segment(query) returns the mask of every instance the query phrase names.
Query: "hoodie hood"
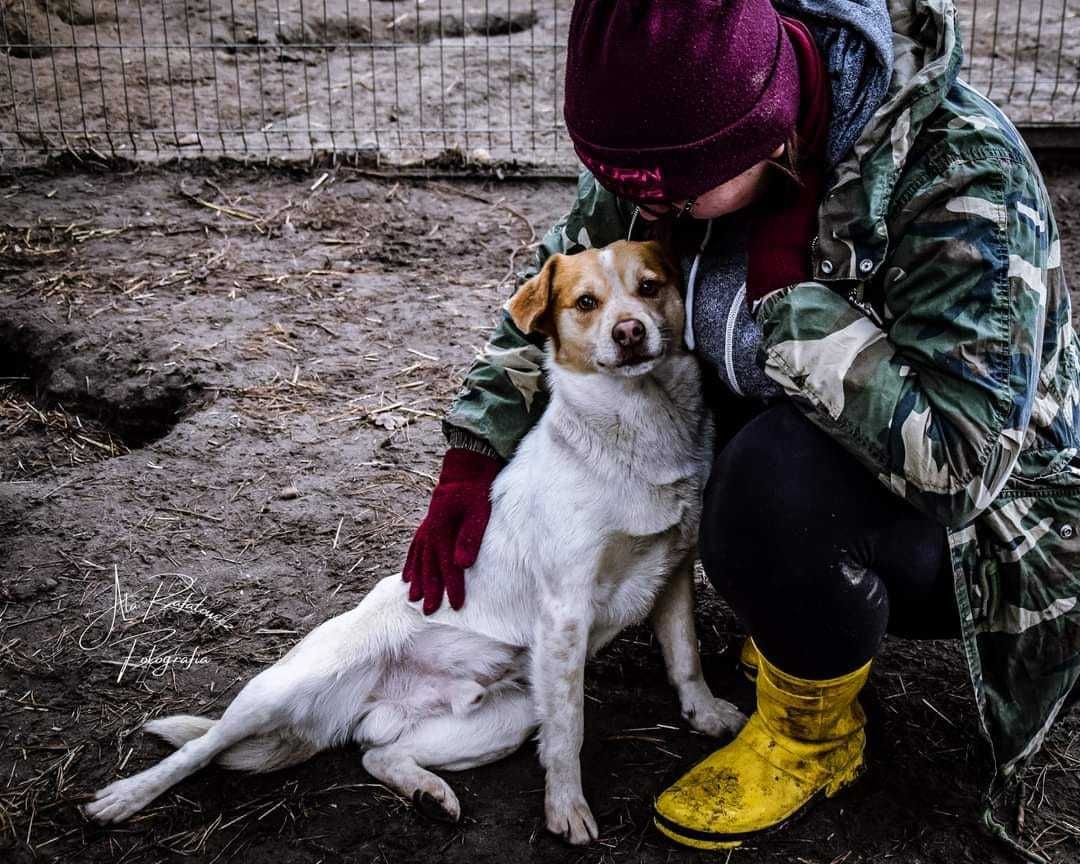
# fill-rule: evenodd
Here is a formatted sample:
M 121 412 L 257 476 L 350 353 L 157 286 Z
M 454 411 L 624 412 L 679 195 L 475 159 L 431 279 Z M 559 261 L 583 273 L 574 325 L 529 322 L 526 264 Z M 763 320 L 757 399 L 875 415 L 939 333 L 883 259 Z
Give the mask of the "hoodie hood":
M 874 113 L 886 98 L 893 70 L 893 34 L 886 0 L 777 0 L 776 5 L 781 12 L 802 21 L 810 30 L 831 74 L 831 121 L 826 150 L 827 165 L 831 170 L 846 156 Z

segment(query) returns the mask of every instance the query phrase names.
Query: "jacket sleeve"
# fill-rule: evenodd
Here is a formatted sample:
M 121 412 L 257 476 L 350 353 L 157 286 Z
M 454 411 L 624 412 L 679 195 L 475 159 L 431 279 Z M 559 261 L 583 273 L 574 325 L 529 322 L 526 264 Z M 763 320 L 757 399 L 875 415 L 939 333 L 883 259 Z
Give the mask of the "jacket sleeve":
M 543 377 L 543 340 L 522 334 L 504 310 L 501 319 L 484 348 L 467 373 L 463 385 L 443 422 L 444 433 L 450 446 L 465 447 L 508 460 L 521 440 L 540 417 L 549 399 Z M 535 275 L 550 256 L 559 253 L 574 254 L 592 246 L 602 246 L 626 237 L 632 208 L 601 187 L 587 170 L 579 175 L 576 199 L 570 211 L 545 234 L 530 264 L 516 276 L 518 285 Z
M 1036 396 L 1046 315 L 1046 274 L 1061 254 L 1048 238 L 1049 214 L 1039 179 L 1021 161 L 995 157 L 953 162 L 902 196 L 890 256 L 877 277 L 884 296 L 885 320 L 880 327 L 835 291 L 818 282 L 804 282 L 769 296 L 758 309 L 766 372 L 821 426 L 872 470 L 885 485 L 944 526 L 965 527 L 996 498 L 1014 468 L 1027 432 Z

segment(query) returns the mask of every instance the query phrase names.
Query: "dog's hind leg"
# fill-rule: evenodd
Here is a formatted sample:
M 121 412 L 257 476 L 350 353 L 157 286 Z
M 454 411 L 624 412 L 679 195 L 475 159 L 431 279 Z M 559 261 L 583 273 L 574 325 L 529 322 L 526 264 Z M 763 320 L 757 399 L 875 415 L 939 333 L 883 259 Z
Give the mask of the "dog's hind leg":
M 374 777 L 401 794 L 411 799 L 424 814 L 434 818 L 456 822 L 460 817 L 460 803 L 448 784 L 427 768 L 464 770 L 493 762 L 516 751 L 536 728 L 535 710 L 526 691 L 505 689 L 491 693 L 477 709 L 465 715 L 444 714 L 426 720 L 406 732 L 393 743 L 367 750 L 363 757 L 364 768 Z
M 169 788 L 208 764 L 229 748 L 253 736 L 264 735 L 280 726 L 279 710 L 288 690 L 274 686 L 281 684 L 280 679 L 263 673 L 247 685 L 225 711 L 221 719 L 211 724 L 204 733 L 188 740 L 176 751 L 154 766 L 131 777 L 118 780 L 98 791 L 94 800 L 83 806 L 85 814 L 100 823 L 121 822 L 142 809 Z
M 94 800 L 84 806 L 85 813 L 94 820 L 103 823 L 123 821 L 146 806 L 153 800 L 174 785 L 208 764 L 221 752 L 258 731 L 256 727 L 240 718 L 229 721 L 224 717 L 202 736 L 192 739 L 156 765 L 131 777 L 116 781 L 97 792 Z

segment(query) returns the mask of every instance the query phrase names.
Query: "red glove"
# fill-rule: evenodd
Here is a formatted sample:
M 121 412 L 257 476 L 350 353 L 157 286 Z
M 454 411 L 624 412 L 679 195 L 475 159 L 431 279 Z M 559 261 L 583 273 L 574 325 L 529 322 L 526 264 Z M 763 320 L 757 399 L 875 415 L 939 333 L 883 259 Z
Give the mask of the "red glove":
M 409 601 L 423 600 L 423 614 L 431 614 L 441 606 L 444 590 L 453 609 L 460 609 L 464 602 L 464 570 L 475 563 L 491 512 L 490 487 L 503 464 L 498 459 L 465 449 L 451 448 L 445 454 L 439 480 L 433 493 L 427 514 L 410 543 L 402 578 L 410 584 Z
M 811 272 L 810 247 L 817 231 L 818 211 L 824 192 L 824 156 L 829 120 L 829 92 L 827 72 L 811 34 L 800 22 L 784 18 L 783 23 L 797 55 L 800 72 L 801 104 L 797 134 L 799 146 L 797 169 L 800 183 L 797 189 L 789 189 L 783 199 L 763 201 L 749 235 L 747 251 L 747 301 L 752 311 L 758 302 L 769 294 L 810 278 Z

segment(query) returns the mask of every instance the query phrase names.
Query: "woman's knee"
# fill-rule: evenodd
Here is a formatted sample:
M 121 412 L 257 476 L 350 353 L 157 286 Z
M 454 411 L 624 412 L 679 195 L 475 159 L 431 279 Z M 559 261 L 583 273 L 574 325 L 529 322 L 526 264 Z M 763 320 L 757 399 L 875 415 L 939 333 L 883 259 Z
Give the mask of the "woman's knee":
M 705 494 L 699 544 L 702 563 L 712 583 L 735 606 L 782 593 L 786 596 L 805 597 L 829 574 L 839 574 L 838 566 L 856 563 L 856 550 L 868 527 L 879 521 L 882 500 L 891 495 L 849 454 L 813 424 L 792 403 L 782 403 L 763 412 L 746 424 L 717 455 Z
M 717 455 L 706 491 L 700 534 L 701 559 L 709 579 L 758 637 L 787 661 L 802 667 L 798 654 L 807 638 L 824 645 L 808 662 L 819 672 L 840 667 L 875 650 L 895 605 L 899 625 L 910 618 L 926 620 L 925 600 L 948 611 L 953 605 L 939 600 L 948 559 L 943 530 L 883 487 L 856 459 L 803 416 L 794 405 L 787 403 L 770 408 L 746 424 Z M 916 616 L 909 615 L 909 606 L 919 610 Z

